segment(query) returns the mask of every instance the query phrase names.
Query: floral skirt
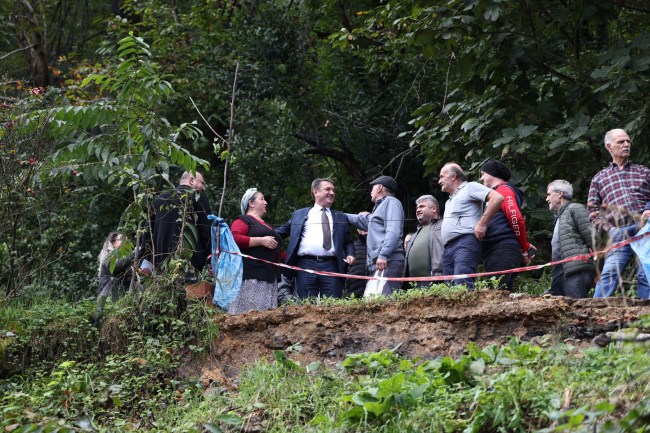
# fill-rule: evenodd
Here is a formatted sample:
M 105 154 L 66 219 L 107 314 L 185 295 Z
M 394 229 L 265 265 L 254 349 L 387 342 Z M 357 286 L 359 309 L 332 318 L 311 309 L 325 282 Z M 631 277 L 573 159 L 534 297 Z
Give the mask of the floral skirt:
M 234 315 L 244 313 L 253 310 L 259 311 L 277 308 L 277 304 L 278 290 L 276 282 L 261 281 L 253 279 L 243 281 L 239 292 L 235 299 L 228 309 L 228 314 Z

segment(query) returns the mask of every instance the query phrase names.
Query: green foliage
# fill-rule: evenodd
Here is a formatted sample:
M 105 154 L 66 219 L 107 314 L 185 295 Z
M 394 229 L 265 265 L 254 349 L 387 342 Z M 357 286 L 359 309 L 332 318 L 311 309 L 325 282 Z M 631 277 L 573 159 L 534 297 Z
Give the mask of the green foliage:
M 321 369 L 311 372 L 294 361 L 288 370 L 285 361 L 272 364 L 262 362 L 245 370 L 237 399 L 245 419 L 254 414 L 258 420 L 263 413 L 261 428 L 273 426 L 273 431 L 297 431 L 304 429 L 311 431 L 437 431 L 460 432 L 485 431 L 532 431 L 555 424 L 542 431 L 592 431 L 596 423 L 613 431 L 633 431 L 631 426 L 641 426 L 647 414 L 647 405 L 640 398 L 649 383 L 647 353 L 647 347 L 634 346 L 583 351 L 563 344 L 544 348 L 514 339 L 506 346 L 490 346 L 482 349 L 472 343 L 468 346 L 466 355 L 457 359 L 411 360 L 397 355 L 396 350 L 350 355 L 340 364 L 345 373 Z M 336 385 L 337 392 L 333 394 L 315 386 L 322 386 Z M 294 425 L 295 413 L 303 414 L 302 426 Z M 623 393 L 613 400 L 609 391 L 614 387 Z M 319 399 L 303 400 L 306 388 L 311 396 L 319 394 Z M 284 406 L 277 403 L 279 389 L 284 397 Z M 295 409 L 296 399 L 304 406 Z M 642 401 L 627 406 L 628 401 Z M 627 365 L 620 369 L 612 365 Z
M 184 310 L 170 287 L 144 293 L 146 303 L 129 296 L 107 308 L 99 334 L 88 332 L 81 338 L 59 333 L 42 342 L 70 347 L 51 362 L 31 365 L 0 380 L 2 427 L 19 426 L 27 431 L 50 428 L 62 431 L 121 430 L 172 432 L 228 431 L 231 427 L 276 431 L 353 431 L 357 430 L 474 432 L 485 431 L 592 431 L 597 427 L 614 432 L 642 431 L 650 413 L 644 397 L 650 384 L 650 364 L 647 345 L 638 343 L 613 344 L 605 348 L 580 349 L 564 344 L 540 346 L 513 338 L 507 345 L 480 347 L 470 342 L 464 355 L 423 360 L 400 356 L 399 347 L 374 353 L 350 354 L 335 369 L 325 362 L 300 363 L 301 343 L 273 353 L 273 362 L 263 360 L 242 370 L 237 390 L 228 391 L 218 383 L 205 391 L 194 378 L 178 375 L 182 360 L 206 354 L 215 340 L 214 310 L 195 304 Z M 28 334 L 43 335 L 54 320 L 68 323 L 74 315 L 82 322 L 72 326 L 79 329 L 93 314 L 90 304 L 73 312 L 54 305 L 55 314 L 35 307 L 25 313 L 14 306 L 3 311 L 2 334 L 12 331 L 19 340 Z M 93 350 L 73 359 L 70 354 L 86 346 L 80 340 L 96 341 L 101 351 Z M 11 324 L 21 319 L 23 328 Z M 645 317 L 635 326 L 644 327 Z
M 124 297 L 114 304 L 109 303 L 100 317 L 93 302 L 83 302 L 76 305 L 45 300 L 29 309 L 16 304 L 2 310 L 1 330 L 3 335 L 0 355 L 2 379 L 0 386 L 3 427 L 35 420 L 58 418 L 76 426 L 89 422 L 119 429 L 131 424 L 127 417 L 137 415 L 143 426 L 150 425 L 152 418 L 160 406 L 180 404 L 195 399 L 202 390 L 195 379 L 177 379 L 177 373 L 181 360 L 205 356 L 211 350 L 217 331 L 213 318 L 214 310 L 201 305 L 193 305 L 185 309 L 172 288 L 160 286 L 143 293 Z
M 132 33 L 118 42 L 115 58 L 119 63 L 107 69 L 106 74 L 91 74 L 84 79 L 80 87 L 95 85 L 100 96 L 113 96 L 100 98 L 88 105 L 76 105 L 52 109 L 46 114 L 55 121 L 50 123 L 54 135 L 60 139 L 69 136 L 70 144 L 55 155 L 49 175 L 68 174 L 74 169 L 87 180 L 105 181 L 110 185 L 118 186 L 125 184 L 136 190 L 161 175 L 168 175 L 170 164 L 176 164 L 187 171 L 195 171 L 199 166 L 207 170 L 208 162 L 195 157 L 178 143 L 179 139 L 196 139 L 201 132 L 191 124 L 183 124 L 176 128 L 155 111 L 172 93 L 171 84 L 160 76 L 158 66 L 152 62 L 148 44 Z
M 4 373 L 20 371 L 38 364 L 48 367 L 62 359 L 94 361 L 99 360 L 98 331 L 88 319 L 95 307 L 92 302 L 86 301 L 71 303 L 61 300 L 37 301 L 32 307 L 19 304 L 7 305 L 0 310 L 0 331 L 5 335 L 12 335 L 3 340 L 3 346 L 0 350 L 1 369 Z

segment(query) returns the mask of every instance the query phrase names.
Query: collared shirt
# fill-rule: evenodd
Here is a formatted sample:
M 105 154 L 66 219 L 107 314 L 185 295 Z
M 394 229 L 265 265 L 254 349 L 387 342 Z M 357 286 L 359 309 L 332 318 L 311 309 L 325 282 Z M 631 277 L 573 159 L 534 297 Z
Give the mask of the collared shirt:
M 595 175 L 591 182 L 588 196 L 589 212 L 598 211 L 600 205 L 616 206 L 621 207 L 633 215 L 642 213 L 646 209 L 650 209 L 650 169 L 642 165 L 629 162 L 621 169 L 613 162 Z M 606 216 L 610 223 L 617 224 L 624 220 L 631 223 L 630 218 L 613 210 L 608 210 Z
M 473 234 L 474 228 L 480 219 L 483 213 L 483 203 L 492 190 L 485 186 L 476 182 L 465 182 L 461 183 L 455 193 L 451 195 L 445 206 L 444 216 L 441 228 L 441 236 L 445 245 L 459 236 L 467 234 Z
M 335 246 L 332 238 L 332 248 L 327 252 L 323 246 L 323 238 L 322 209 L 325 209 L 329 220 L 330 232 L 333 235 L 334 230 L 331 210 L 318 205 L 316 205 L 309 210 L 307 218 L 305 222 L 298 251 L 298 256 L 308 255 L 319 256 L 335 256 Z

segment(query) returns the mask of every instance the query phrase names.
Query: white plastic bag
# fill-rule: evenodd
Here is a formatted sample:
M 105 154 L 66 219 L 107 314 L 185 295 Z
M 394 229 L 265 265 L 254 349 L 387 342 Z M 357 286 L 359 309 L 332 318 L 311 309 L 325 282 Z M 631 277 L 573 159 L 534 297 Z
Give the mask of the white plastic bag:
M 378 279 L 369 280 L 367 281 L 364 293 L 364 298 L 370 298 L 380 296 L 383 294 L 384 287 L 388 281 L 383 278 L 384 271 L 375 270 L 373 277 Z

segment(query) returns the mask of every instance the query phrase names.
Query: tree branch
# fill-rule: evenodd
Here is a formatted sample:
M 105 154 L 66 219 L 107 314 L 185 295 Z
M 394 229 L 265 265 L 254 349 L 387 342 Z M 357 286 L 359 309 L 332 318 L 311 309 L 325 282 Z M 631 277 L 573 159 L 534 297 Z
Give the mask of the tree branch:
M 364 182 L 366 177 L 364 172 L 362 171 L 359 163 L 352 152 L 343 150 L 338 150 L 331 147 L 324 146 L 319 138 L 314 136 L 301 133 L 295 133 L 292 135 L 312 145 L 303 151 L 305 155 L 320 155 L 331 158 L 343 164 L 343 165 L 353 178 L 360 182 Z
M 236 64 L 235 76 L 234 77 L 232 89 L 231 106 L 231 112 L 228 137 L 229 137 L 227 144 L 228 153 L 229 153 L 225 163 L 224 170 L 224 175 L 222 192 L 218 215 L 220 218 L 225 198 L 227 182 L 227 177 L 232 148 L 232 144 L 234 124 L 234 114 L 236 95 L 236 85 L 238 76 L 239 66 L 239 61 Z
M 0 56 L 0 60 L 2 60 L 14 54 L 18 53 L 22 51 L 28 50 L 33 48 L 37 46 L 35 45 L 36 44 L 20 48 Z

